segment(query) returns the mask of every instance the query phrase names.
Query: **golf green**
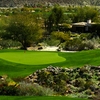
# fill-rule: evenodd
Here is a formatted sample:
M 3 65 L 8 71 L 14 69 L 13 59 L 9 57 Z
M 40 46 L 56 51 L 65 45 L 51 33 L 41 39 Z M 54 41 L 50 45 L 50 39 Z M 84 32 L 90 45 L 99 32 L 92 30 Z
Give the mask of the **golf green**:
M 79 98 L 71 98 L 64 96 L 22 96 L 24 97 L 20 96 L 0 96 L 0 100 L 87 100 L 89 99 Z
M 24 64 L 31 65 L 40 65 L 45 64 L 56 63 L 65 61 L 66 59 L 60 56 L 59 56 L 57 52 L 34 52 L 30 51 L 32 52 L 26 51 L 23 51 L 19 52 L 4 52 L 0 53 L 0 58 L 4 60 L 16 63 Z

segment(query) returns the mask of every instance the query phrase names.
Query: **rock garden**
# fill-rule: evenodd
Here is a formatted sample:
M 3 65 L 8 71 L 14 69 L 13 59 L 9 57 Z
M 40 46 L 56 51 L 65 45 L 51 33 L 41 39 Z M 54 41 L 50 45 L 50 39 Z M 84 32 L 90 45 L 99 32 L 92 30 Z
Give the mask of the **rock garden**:
M 95 66 L 87 65 L 85 66 L 84 66 L 80 68 L 63 68 L 59 67 L 49 66 L 46 68 L 44 68 L 40 70 L 38 70 L 32 74 L 26 77 L 25 76 L 25 81 L 29 82 L 30 83 L 35 83 L 40 85 L 44 87 L 48 87 L 55 91 L 55 95 L 63 95 L 76 97 L 87 98 L 91 98 L 96 97 L 100 90 L 100 66 Z

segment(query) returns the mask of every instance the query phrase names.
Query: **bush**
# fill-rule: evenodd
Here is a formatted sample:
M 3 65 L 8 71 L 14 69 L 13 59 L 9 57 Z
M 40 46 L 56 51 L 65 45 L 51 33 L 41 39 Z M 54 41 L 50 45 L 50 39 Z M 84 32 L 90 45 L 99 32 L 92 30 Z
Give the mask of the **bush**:
M 88 80 L 87 82 L 86 80 L 85 89 L 90 89 L 91 86 L 93 86 L 93 82 L 90 80 Z
M 92 94 L 92 97 L 88 99 L 95 100 L 100 100 L 100 90 L 99 89 L 95 91 L 94 94 L 93 96 Z
M 64 46 L 63 44 L 63 48 L 64 50 L 75 51 L 79 51 L 84 50 L 85 44 L 82 43 L 81 39 L 78 39 L 76 38 L 65 42 Z
M 18 95 L 19 90 L 18 89 L 18 84 L 9 77 L 6 75 L 2 75 L 4 76 L 0 76 L 1 77 L 0 80 L 0 95 L 7 95 L 14 96 Z
M 69 24 L 63 23 L 63 24 L 59 26 L 59 30 L 62 31 L 70 31 L 71 29 L 71 25 Z M 70 23 L 70 20 L 69 21 Z
M 16 86 L 17 85 L 9 85 L 11 86 L 6 85 L 2 85 L 0 88 L 0 95 L 8 95 L 13 96 L 18 95 L 19 90 L 18 89 Z
M 60 44 L 60 40 L 59 40 L 53 38 L 46 40 L 43 42 L 50 46 L 56 46 Z
M 16 47 L 17 48 L 21 46 L 22 45 L 18 42 L 10 40 L 0 40 L 0 49 L 5 49 L 12 48 Z
M 54 95 L 53 89 L 52 91 L 50 88 L 46 88 L 41 86 L 40 85 L 35 83 L 33 84 L 34 83 L 20 82 L 19 85 L 19 92 L 20 90 L 19 95 L 24 96 L 50 96 Z
M 53 85 L 53 86 L 54 92 L 55 90 L 58 94 L 62 95 L 65 95 L 68 88 L 67 89 L 66 81 L 61 79 L 62 80 L 57 80 L 56 78 L 57 82 L 56 80 L 55 85 Z
M 39 84 L 43 86 L 49 87 L 53 89 L 55 90 L 53 91 L 55 91 L 59 94 L 63 95 L 66 94 L 67 87 L 66 84 L 69 80 L 69 77 L 67 73 L 65 72 L 63 72 L 59 73 L 59 70 L 56 70 L 52 69 L 52 71 L 41 71 L 38 75 L 38 79 L 37 79 Z
M 91 33 L 96 33 L 94 34 L 100 36 L 100 24 L 93 24 L 92 27 L 91 31 L 93 32 Z
M 83 88 L 85 84 L 85 80 L 81 78 L 77 78 L 75 81 L 74 85 L 77 87 L 79 87 Z
M 84 40 L 76 38 L 73 39 L 65 42 L 62 46 L 64 50 L 74 51 L 78 51 L 85 50 L 94 49 L 99 47 L 99 41 L 95 39 L 88 40 Z
M 89 89 L 88 89 L 84 92 L 88 95 L 91 95 L 92 93 L 93 92 Z

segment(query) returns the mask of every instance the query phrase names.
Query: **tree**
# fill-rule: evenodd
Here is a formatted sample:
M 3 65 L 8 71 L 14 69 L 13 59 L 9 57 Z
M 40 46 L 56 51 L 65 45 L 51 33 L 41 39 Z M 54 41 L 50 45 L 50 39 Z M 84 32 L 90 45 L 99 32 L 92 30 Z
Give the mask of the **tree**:
M 75 10 L 77 11 L 73 14 L 72 13 L 72 18 L 73 22 L 77 22 L 86 21 L 90 19 L 93 21 L 96 21 L 98 19 L 99 15 L 98 9 L 97 11 L 95 8 L 91 7 L 79 7 Z
M 43 35 L 43 31 L 40 26 L 40 25 L 36 23 L 36 19 L 31 15 L 29 14 L 25 15 L 27 14 L 16 14 L 18 15 L 13 15 L 11 18 L 9 25 L 7 26 L 5 34 L 4 33 L 3 38 L 10 39 L 18 41 L 22 44 L 23 49 L 27 49 L 28 45 L 29 46 L 34 42 L 36 43 L 37 42 L 41 39 Z
M 58 29 L 58 25 L 63 22 L 64 16 L 64 14 L 62 8 L 58 6 L 55 6 L 52 10 L 52 11 L 49 17 L 48 16 L 47 25 L 48 26 L 47 29 L 49 32 L 49 33 L 53 31 L 53 30 L 57 30 Z

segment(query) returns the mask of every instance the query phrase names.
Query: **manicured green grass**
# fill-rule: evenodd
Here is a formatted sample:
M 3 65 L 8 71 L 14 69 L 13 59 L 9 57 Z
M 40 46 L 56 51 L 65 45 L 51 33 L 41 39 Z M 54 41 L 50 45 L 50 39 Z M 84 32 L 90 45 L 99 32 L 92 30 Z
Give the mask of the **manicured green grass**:
M 33 52 L 25 51 L 22 51 L 18 52 L 6 52 L 0 53 L 0 58 L 8 61 L 22 64 L 33 65 L 40 65 L 54 63 L 62 62 L 66 60 L 66 59 L 60 56 L 58 56 L 58 53 L 54 52 Z
M 94 65 L 99 66 L 100 64 L 100 50 L 99 49 L 97 50 L 91 50 L 83 51 L 72 53 L 61 53 L 58 55 L 66 58 L 66 61 L 63 63 L 59 65 L 63 66 L 67 67 L 65 66 L 70 67 L 81 67 L 85 65 Z
M 0 96 L 0 100 L 87 100 L 89 99 L 76 98 L 70 98 L 63 96 L 49 97 L 39 96 L 41 97 L 36 97 L 34 96 L 35 97 L 30 97 L 24 96 L 26 97 L 22 97 L 18 96 L 20 97 L 13 96 L 15 97 L 9 96 Z
M 33 73 L 35 71 L 39 69 L 40 69 L 50 66 L 50 65 L 62 67 L 81 67 L 87 64 L 90 65 L 100 65 L 100 50 L 93 50 L 77 52 L 73 53 L 61 52 L 52 52 L 32 51 L 31 52 L 29 51 L 24 52 L 23 50 L 1 50 L 0 53 L 0 58 L 3 58 L 1 59 L 0 60 L 0 74 L 3 75 L 1 74 L 6 74 L 11 77 L 24 77 L 28 75 Z M 9 60 L 10 58 L 10 62 Z M 18 60 L 19 59 L 21 60 Z

